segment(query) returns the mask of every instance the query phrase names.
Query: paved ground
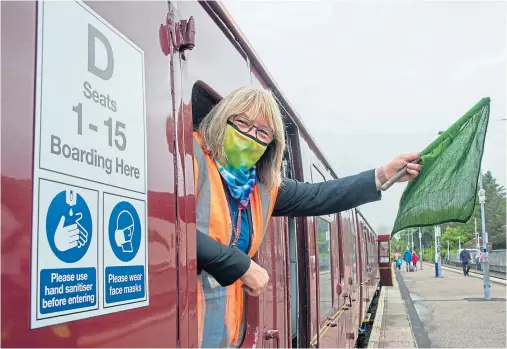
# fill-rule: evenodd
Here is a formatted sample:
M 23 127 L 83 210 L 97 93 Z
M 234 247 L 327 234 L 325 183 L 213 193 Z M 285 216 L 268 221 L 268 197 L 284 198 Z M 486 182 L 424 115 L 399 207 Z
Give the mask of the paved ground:
M 490 277 L 498 279 L 505 280 L 506 278 L 506 274 L 497 272 L 489 271 Z M 477 271 L 476 269 L 472 268 L 468 271 L 471 276 L 477 276 L 482 278 L 483 271 Z M 443 267 L 450 268 L 458 270 L 462 272 L 462 267 L 459 267 L 455 265 L 450 265 L 444 264 Z M 432 264 L 433 269 L 434 268 L 434 264 Z M 425 261 L 425 265 L 428 264 Z
M 375 320 L 368 344 L 368 348 L 417 348 L 416 340 L 412 330 L 408 313 L 399 288 L 398 282 L 395 279 L 393 287 L 382 287 L 382 289 L 378 304 Z
M 405 288 L 407 292 L 405 301 L 411 319 L 420 320 L 424 329 L 417 329 L 412 325 L 416 337 L 428 336 L 431 347 L 464 348 L 483 348 L 487 347 L 506 348 L 506 285 L 491 283 L 491 291 L 492 301 L 483 301 L 483 287 L 481 278 L 465 277 L 461 274 L 448 271 L 443 273 L 444 278 L 434 278 L 434 269 L 424 266 L 424 270 L 408 273 L 402 268 L 402 272 L 397 272 L 401 291 Z M 415 311 L 410 315 L 410 306 L 414 307 Z

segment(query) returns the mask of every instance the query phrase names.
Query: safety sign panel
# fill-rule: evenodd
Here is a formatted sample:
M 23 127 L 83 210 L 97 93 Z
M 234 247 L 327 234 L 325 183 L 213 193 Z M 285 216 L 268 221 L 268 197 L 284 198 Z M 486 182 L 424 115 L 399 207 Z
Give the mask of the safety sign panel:
M 105 307 L 144 300 L 146 295 L 145 288 L 145 274 L 146 256 L 144 252 L 145 240 L 144 228 L 141 224 L 139 216 L 144 214 L 145 208 L 143 202 L 104 193 L 104 217 L 108 217 L 104 222 L 104 230 L 107 234 L 108 238 L 104 248 L 104 263 Z
M 148 262 L 146 130 L 144 51 L 81 1 L 41 1 L 38 7 L 37 64 L 34 169 L 31 299 L 31 329 L 117 312 L 149 305 Z
M 57 314 L 67 314 L 94 309 L 98 309 L 97 290 L 98 244 L 96 233 L 98 219 L 98 192 L 41 179 L 39 183 L 39 194 L 38 231 L 45 234 L 40 234 L 37 248 L 39 260 L 44 263 L 38 263 L 37 282 L 39 297 L 37 318 L 51 317 Z

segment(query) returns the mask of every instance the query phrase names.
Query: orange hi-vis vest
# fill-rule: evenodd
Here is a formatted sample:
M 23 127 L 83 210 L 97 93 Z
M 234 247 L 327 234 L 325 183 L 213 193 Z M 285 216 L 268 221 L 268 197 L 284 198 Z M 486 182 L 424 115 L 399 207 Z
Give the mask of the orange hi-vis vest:
M 197 297 L 199 346 L 218 347 L 236 345 L 241 341 L 240 330 L 242 323 L 244 307 L 244 293 L 240 279 L 228 287 L 221 287 L 212 276 L 203 271 L 198 277 Z M 225 189 L 219 171 L 215 162 L 209 155 L 203 152 L 201 139 L 197 132 L 194 132 L 194 179 L 196 203 L 196 215 L 197 229 L 223 244 L 228 246 L 231 241 L 233 229 Z M 278 191 L 278 187 L 267 193 L 263 185 L 259 183 L 251 194 L 249 208 L 251 216 L 250 233 L 251 246 L 248 252 L 249 257 L 253 257 L 257 252 L 266 230 L 271 216 Z

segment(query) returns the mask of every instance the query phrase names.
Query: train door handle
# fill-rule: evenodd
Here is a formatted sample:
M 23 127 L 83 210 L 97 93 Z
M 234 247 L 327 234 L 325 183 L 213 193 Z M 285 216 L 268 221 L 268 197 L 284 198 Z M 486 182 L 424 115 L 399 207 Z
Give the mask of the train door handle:
M 277 330 L 267 330 L 265 334 L 265 340 L 275 339 L 276 343 L 276 348 L 280 348 L 279 342 L 280 338 L 279 331 Z
M 344 310 L 347 310 L 351 308 L 352 306 L 351 298 L 349 293 L 345 293 L 343 297 L 346 302 L 348 298 L 348 300 L 349 302 L 344 305 Z
M 327 326 L 332 327 L 337 327 L 337 322 L 335 321 L 330 317 L 326 320 L 328 320 Z

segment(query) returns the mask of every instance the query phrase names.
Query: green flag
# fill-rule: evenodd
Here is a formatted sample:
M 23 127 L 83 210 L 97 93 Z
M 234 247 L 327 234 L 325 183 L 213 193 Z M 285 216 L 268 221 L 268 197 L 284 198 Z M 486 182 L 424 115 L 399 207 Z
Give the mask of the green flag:
M 466 223 L 470 218 L 473 212 L 475 204 L 480 166 L 482 159 L 490 109 L 490 98 L 484 98 L 425 149 L 421 153 L 422 170 L 418 176 L 408 184 L 401 198 L 398 212 L 392 233 L 394 234 L 404 229 L 412 227 L 437 225 L 448 222 L 455 222 Z

